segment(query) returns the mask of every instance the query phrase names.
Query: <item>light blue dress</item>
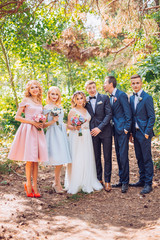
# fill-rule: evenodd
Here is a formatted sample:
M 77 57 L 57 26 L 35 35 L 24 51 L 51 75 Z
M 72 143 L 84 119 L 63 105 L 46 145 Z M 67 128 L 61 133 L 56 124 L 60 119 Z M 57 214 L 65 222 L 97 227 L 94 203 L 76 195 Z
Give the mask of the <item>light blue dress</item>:
M 65 126 L 63 122 L 64 113 L 62 107 L 59 108 L 61 108 L 61 112 L 59 115 L 59 124 L 58 126 L 56 122 L 47 128 L 46 137 L 48 152 L 48 157 L 49 161 L 44 163 L 46 164 L 44 165 L 61 165 L 71 163 L 71 157 L 67 135 Z M 43 110 L 43 111 L 45 115 L 48 114 L 47 118 L 49 122 L 50 121 L 54 118 L 53 117 L 51 114 L 51 109 L 47 108 Z

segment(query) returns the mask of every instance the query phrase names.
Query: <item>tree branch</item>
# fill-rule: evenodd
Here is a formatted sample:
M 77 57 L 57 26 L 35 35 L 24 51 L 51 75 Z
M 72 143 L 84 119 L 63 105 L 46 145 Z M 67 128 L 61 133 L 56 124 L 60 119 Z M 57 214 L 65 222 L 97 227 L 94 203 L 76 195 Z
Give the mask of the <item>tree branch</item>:
M 132 41 L 123 47 L 116 51 L 112 51 L 109 53 L 116 53 L 116 54 L 120 52 L 121 51 L 122 51 L 128 47 L 135 42 L 135 39 L 132 40 Z
M 145 10 L 143 11 L 151 10 L 152 9 L 156 9 L 160 8 L 160 4 L 159 6 L 155 6 L 143 9 Z

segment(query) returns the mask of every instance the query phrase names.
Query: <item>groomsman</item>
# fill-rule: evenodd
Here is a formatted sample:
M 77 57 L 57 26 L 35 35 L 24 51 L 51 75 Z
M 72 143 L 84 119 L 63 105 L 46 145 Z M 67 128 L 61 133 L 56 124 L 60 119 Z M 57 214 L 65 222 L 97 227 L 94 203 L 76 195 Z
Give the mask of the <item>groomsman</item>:
M 89 95 L 89 97 L 87 97 L 87 101 L 86 108 L 90 114 L 91 115 L 90 128 L 92 137 L 95 156 L 97 175 L 98 180 L 103 184 L 102 177 L 102 173 L 101 152 L 101 144 L 103 145 L 104 161 L 104 181 L 105 179 L 104 187 L 107 192 L 111 191 L 111 186 L 110 182 L 111 178 L 112 162 L 111 163 L 112 155 L 112 128 L 110 124 L 111 119 L 112 117 L 112 113 L 110 104 L 109 97 L 105 95 L 99 94 L 96 89 L 96 84 L 94 81 L 90 80 L 86 82 L 85 87 Z
M 116 88 L 117 83 L 115 77 L 111 76 L 105 77 L 104 88 L 105 91 L 110 93 L 110 100 L 112 108 L 113 122 L 114 139 L 115 143 L 115 147 L 117 159 L 119 170 L 119 183 L 111 186 L 116 187 L 121 187 L 121 189 L 122 193 L 126 193 L 128 189 L 129 179 L 129 161 L 128 157 L 129 141 L 129 132 L 131 128 L 131 124 L 132 118 L 130 106 L 129 104 L 127 94 L 122 91 Z
M 153 128 L 155 120 L 155 115 L 152 97 L 145 92 L 142 88 L 142 81 L 140 76 L 138 75 L 133 75 L 131 78 L 131 84 L 132 88 L 134 91 L 133 95 L 130 97 L 130 102 L 133 118 L 132 128 L 132 132 L 134 140 L 134 147 L 139 169 L 139 180 L 138 182 L 134 184 L 130 184 L 131 186 L 136 187 L 144 187 L 140 193 L 143 194 L 151 193 L 152 189 L 153 169 L 153 165 L 151 151 L 151 140 L 154 134 L 153 132 Z M 132 134 L 130 138 L 132 142 Z

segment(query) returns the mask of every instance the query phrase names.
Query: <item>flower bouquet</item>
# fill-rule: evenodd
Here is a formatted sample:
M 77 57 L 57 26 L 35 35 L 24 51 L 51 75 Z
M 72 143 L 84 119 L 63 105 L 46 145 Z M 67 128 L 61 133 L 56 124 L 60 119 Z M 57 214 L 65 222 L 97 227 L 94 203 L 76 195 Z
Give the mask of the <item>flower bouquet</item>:
M 71 118 L 71 125 L 74 126 L 80 126 L 87 121 L 86 120 L 82 115 L 80 115 L 76 114 L 75 116 Z M 81 127 L 78 133 L 79 136 L 82 136 L 82 130 Z
M 42 122 L 46 121 L 46 116 L 42 114 L 36 114 L 38 115 L 34 115 L 33 118 L 34 121 L 37 122 L 44 123 Z M 41 131 L 41 127 L 40 129 L 37 130 L 40 131 Z
M 57 116 L 61 113 L 61 109 L 57 107 L 56 107 L 52 109 L 51 110 L 50 114 L 53 116 Z M 59 125 L 59 122 L 57 120 L 56 124 Z

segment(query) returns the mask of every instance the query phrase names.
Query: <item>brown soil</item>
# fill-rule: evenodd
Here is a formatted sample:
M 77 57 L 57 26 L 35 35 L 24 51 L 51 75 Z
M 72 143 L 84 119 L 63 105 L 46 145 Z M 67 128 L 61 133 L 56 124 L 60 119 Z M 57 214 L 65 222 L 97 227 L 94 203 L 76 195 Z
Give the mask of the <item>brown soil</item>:
M 105 192 L 104 190 L 90 194 L 79 193 L 75 195 L 70 195 L 66 193 L 60 195 L 55 193 L 52 188 L 53 178 L 53 167 L 46 167 L 40 166 L 39 173 L 39 181 L 40 191 L 43 197 L 39 199 L 33 198 L 27 198 L 24 193 L 22 184 L 25 180 L 24 171 L 25 164 L 21 163 L 17 165 L 14 172 L 0 176 L 0 239 L 28 240 L 41 240 L 45 239 L 54 240 L 77 240 L 81 239 L 90 240 L 112 239 L 117 240 L 129 239 L 136 240 L 156 240 L 160 239 L 160 171 L 155 168 L 154 185 L 154 190 L 149 194 L 143 196 L 139 195 L 141 188 L 130 188 L 126 194 L 122 194 L 120 189 L 114 189 L 109 193 Z M 138 179 L 138 170 L 133 149 L 133 145 L 130 145 L 130 182 L 136 182 Z M 118 182 L 118 170 L 114 150 L 113 153 L 113 166 L 112 183 Z M 159 155 L 157 146 L 153 146 L 153 159 L 158 159 Z M 63 169 L 62 182 L 64 179 L 64 171 Z

